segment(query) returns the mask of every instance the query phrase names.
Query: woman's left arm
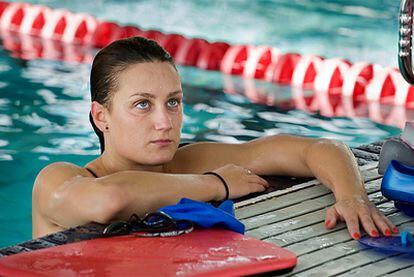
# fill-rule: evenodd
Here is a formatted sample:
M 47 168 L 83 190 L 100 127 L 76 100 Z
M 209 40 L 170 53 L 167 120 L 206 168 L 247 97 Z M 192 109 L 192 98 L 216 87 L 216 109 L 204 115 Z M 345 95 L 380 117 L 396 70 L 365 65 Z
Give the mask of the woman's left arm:
M 279 168 L 283 170 L 291 176 L 304 176 L 309 175 L 314 176 L 330 189 L 331 189 L 336 199 L 336 203 L 327 209 L 325 224 L 326 228 L 331 228 L 335 227 L 338 221 L 345 221 L 349 232 L 354 239 L 360 239 L 360 224 L 368 234 L 375 237 L 379 236 L 379 230 L 384 235 L 389 236 L 394 232 L 398 232 L 398 229 L 378 210 L 374 204 L 370 202 L 364 188 L 364 182 L 362 178 L 353 154 L 346 144 L 338 141 L 323 139 L 312 139 L 289 136 L 284 136 L 280 138 L 272 137 L 260 140 L 252 141 L 250 147 L 252 152 L 265 153 L 269 153 L 267 159 L 264 154 L 257 161 L 268 165 L 272 165 L 272 159 L 280 159 L 271 156 L 280 155 L 281 151 L 285 156 L 283 166 L 280 160 L 278 160 Z M 271 173 L 271 168 L 262 167 L 266 172 L 261 173 Z M 260 172 L 259 163 L 253 166 Z M 279 148 L 280 152 L 272 151 Z
M 182 155 L 191 158 L 191 171 L 207 171 L 225 164 L 232 163 L 242 166 L 259 175 L 281 175 L 301 177 L 310 177 L 314 176 L 330 189 L 336 197 L 336 203 L 327 210 L 325 224 L 327 228 L 334 228 L 338 221 L 345 221 L 349 232 L 354 239 L 358 239 L 360 235 L 360 223 L 366 232 L 372 236 L 379 236 L 379 231 L 388 237 L 394 232 L 398 232 L 397 228 L 369 201 L 363 183 L 355 158 L 347 145 L 341 142 L 325 139 L 316 139 L 287 135 L 277 135 L 256 139 L 246 143 L 235 145 L 215 143 L 202 143 L 184 147 L 182 154 L 190 151 L 194 155 Z

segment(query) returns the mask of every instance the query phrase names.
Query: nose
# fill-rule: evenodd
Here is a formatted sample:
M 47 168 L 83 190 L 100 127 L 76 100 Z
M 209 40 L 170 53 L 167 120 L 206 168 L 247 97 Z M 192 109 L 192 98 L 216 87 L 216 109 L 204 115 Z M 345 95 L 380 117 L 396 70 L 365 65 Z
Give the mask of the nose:
M 168 130 L 172 129 L 172 121 L 169 112 L 164 108 L 159 108 L 154 114 L 154 126 L 156 130 Z

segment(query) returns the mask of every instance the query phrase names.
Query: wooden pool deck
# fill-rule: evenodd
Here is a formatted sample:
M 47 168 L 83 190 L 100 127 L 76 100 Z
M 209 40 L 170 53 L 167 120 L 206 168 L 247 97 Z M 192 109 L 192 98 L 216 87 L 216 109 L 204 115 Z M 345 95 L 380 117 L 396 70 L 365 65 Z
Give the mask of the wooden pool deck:
M 358 241 L 351 239 L 346 227 L 343 223 L 334 228 L 329 230 L 324 227 L 325 209 L 335 202 L 333 193 L 315 179 L 283 190 L 274 191 L 251 199 L 236 203 L 236 216 L 246 225 L 246 234 L 264 241 L 271 242 L 294 252 L 298 257 L 298 263 L 294 270 L 282 276 L 379 276 L 384 275 L 414 277 L 414 255 L 409 255 L 390 253 L 384 253 L 362 246 Z M 407 228 L 414 232 L 414 218 L 405 215 L 395 209 L 393 203 L 382 196 L 380 189 L 382 177 L 377 170 L 379 149 L 381 144 L 358 148 L 353 150 L 360 166 L 369 198 L 401 230 Z

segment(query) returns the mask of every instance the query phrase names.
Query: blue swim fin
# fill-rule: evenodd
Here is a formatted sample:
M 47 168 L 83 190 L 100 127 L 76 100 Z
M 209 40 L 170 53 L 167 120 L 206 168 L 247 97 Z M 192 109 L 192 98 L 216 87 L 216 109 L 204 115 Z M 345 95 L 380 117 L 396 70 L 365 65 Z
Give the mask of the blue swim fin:
M 394 204 L 396 208 L 411 216 L 414 216 L 414 167 L 408 166 L 401 163 L 393 159 L 388 166 L 384 176 L 382 180 L 381 189 L 383 195 L 390 200 L 394 200 Z
M 401 163 L 395 160 L 392 160 L 388 167 L 382 180 L 381 189 L 383 195 L 389 199 L 414 204 L 414 167 L 408 166 Z

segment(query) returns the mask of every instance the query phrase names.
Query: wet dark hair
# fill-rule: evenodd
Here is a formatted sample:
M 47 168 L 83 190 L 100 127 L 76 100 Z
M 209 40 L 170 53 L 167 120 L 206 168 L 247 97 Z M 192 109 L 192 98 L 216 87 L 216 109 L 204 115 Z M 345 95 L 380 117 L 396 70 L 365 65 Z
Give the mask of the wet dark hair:
M 93 61 L 90 78 L 91 101 L 95 101 L 107 107 L 110 111 L 113 92 L 117 90 L 119 85 L 118 80 L 119 74 L 133 64 L 149 62 L 168 62 L 176 69 L 173 59 L 165 49 L 164 49 L 155 41 L 141 37 L 133 37 L 119 40 L 110 44 L 98 52 Z M 105 150 L 104 137 L 103 132 L 96 126 L 90 112 L 89 119 L 93 128 L 99 139 L 101 151 L 102 154 Z

